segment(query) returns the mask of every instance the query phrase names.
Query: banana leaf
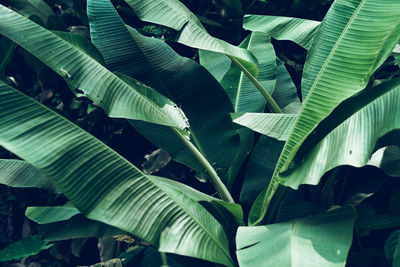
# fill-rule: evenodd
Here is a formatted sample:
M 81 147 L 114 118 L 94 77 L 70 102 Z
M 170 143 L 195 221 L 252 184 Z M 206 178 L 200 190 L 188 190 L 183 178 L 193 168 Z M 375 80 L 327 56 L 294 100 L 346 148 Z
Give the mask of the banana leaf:
M 45 241 L 35 235 L 29 236 L 20 240 L 20 241 L 13 243 L 3 249 L 0 253 L 0 262 L 3 261 L 18 260 L 16 259 L 25 258 L 34 255 L 53 246 L 55 244 L 48 244 L 48 241 Z
M 319 26 L 321 22 L 316 21 L 298 18 L 275 16 L 253 15 L 245 15 L 243 22 L 243 28 L 247 30 L 254 31 L 263 32 L 275 39 L 280 40 L 289 40 L 294 42 L 298 44 L 308 50 L 310 47 Z
M 244 111 L 249 112 L 262 112 L 265 108 L 266 100 L 244 73 L 240 70 L 238 66 L 231 64 L 222 78 L 220 82 L 231 101 L 236 112 Z M 259 71 L 257 79 L 264 88 L 271 94 L 274 90 L 276 78 L 276 58 L 274 50 L 269 38 L 267 38 L 264 34 L 255 32 L 250 34 L 241 44 L 240 47 L 245 48 L 252 52 L 256 57 L 259 63 Z M 228 187 L 231 188 L 242 163 L 249 153 L 253 145 L 254 134 L 243 128 L 239 130 L 240 138 L 240 148 L 232 164 L 224 178 Z M 230 60 L 227 56 L 208 51 L 201 51 L 200 56 L 200 61 L 206 62 L 209 69 L 210 73 L 221 67 L 221 56 L 230 62 Z
M 345 266 L 347 255 L 352 242 L 353 228 L 353 224 L 356 217 L 355 209 L 347 207 L 338 209 L 324 213 L 287 222 L 263 226 L 245 227 L 239 227 L 237 235 L 237 255 L 240 266 L 290 266 L 294 267 L 303 266 L 315 267 L 320 266 Z
M 288 114 L 266 113 L 244 113 L 239 112 L 231 114 L 232 120 L 236 123 L 243 126 L 247 127 L 255 131 L 273 138 L 279 139 L 277 140 L 281 141 L 286 141 L 290 134 L 292 127 L 297 116 L 296 114 Z
M 19 160 L 14 160 L 0 159 L 0 184 L 4 184 L 11 187 L 34 187 L 46 189 L 52 192 L 56 192 L 56 189 L 49 179 L 42 174 L 39 170 L 27 162 Z
M 248 70 L 255 76 L 257 76 L 257 61 L 253 54 L 245 49 L 234 46 L 226 42 L 210 36 L 196 16 L 183 4 L 177 0 L 144 0 L 140 1 L 130 0 L 125 0 L 132 8 L 136 14 L 141 20 L 166 26 L 178 31 L 179 31 L 179 35 L 177 41 L 188 46 L 200 49 L 226 54 L 237 58 L 243 63 L 248 66 Z
M 175 127 L 183 130 L 187 125 L 184 116 L 179 108 L 167 98 L 153 90 L 139 83 L 132 87 L 128 85 L 105 68 L 99 63 L 68 42 L 51 32 L 13 11 L 0 4 L 0 33 L 20 45 L 47 65 L 64 78 L 73 91 L 79 95 L 83 94 L 101 106 L 109 116 L 127 118 L 147 121 Z
M 231 266 L 234 266 L 229 254 L 228 240 L 221 226 L 193 197 L 181 191 L 179 183 L 160 178 L 146 175 L 104 144 L 59 115 L 3 83 L 0 83 L 0 124 L 3 128 L 0 132 L 0 145 L 24 159 L 40 170 L 86 217 L 121 229 L 156 246 L 161 251 L 195 257 Z
M 400 145 L 396 130 L 400 130 L 400 114 L 398 110 L 400 106 L 400 78 L 365 90 L 361 93 L 345 101 L 334 110 L 331 115 L 318 126 L 310 137 L 306 139 L 297 156 L 298 158 L 289 170 L 280 174 L 279 177 L 282 184 L 296 189 L 301 184 L 317 184 L 324 173 L 338 166 L 345 165 L 350 165 L 356 167 L 361 167 L 366 165 L 370 159 L 371 155 L 379 148 L 379 140 L 388 135 L 385 141 L 385 145 Z M 394 133 L 394 137 L 389 135 Z
M 255 146 L 249 159 L 246 170 L 243 184 L 240 195 L 240 200 L 246 210 L 249 210 L 255 199 L 268 184 L 271 178 L 278 159 L 283 147 L 284 142 L 278 140 L 267 136 L 261 136 Z M 299 106 L 300 104 L 296 89 L 286 68 L 278 58 L 277 60 L 277 80 L 275 89 L 272 95 L 280 107 L 285 111 L 292 106 Z
M 232 111 L 232 106 L 222 87 L 218 83 L 203 67 L 191 60 L 180 56 L 162 41 L 154 38 L 145 37 L 133 29 L 125 25 L 109 0 L 94 1 L 88 0 L 88 13 L 91 30 L 91 34 L 93 42 L 103 55 L 108 67 L 113 71 L 121 71 L 149 85 L 171 99 L 181 107 L 190 123 L 191 141 L 213 166 L 221 178 L 226 173 L 238 150 L 240 139 L 229 116 Z M 199 162 L 176 134 L 170 128 L 137 121 L 129 122 L 144 136 L 156 145 L 169 153 L 174 160 L 182 163 L 200 172 L 205 171 Z
M 288 169 L 298 150 L 306 138 L 310 135 L 320 122 L 330 114 L 336 106 L 344 100 L 365 88 L 371 75 L 390 53 L 400 37 L 400 2 L 393 0 L 380 1 L 376 0 L 337 0 L 332 5 L 317 32 L 307 57 L 303 72 L 302 91 L 304 102 L 275 169 L 271 184 L 258 198 L 252 209 L 250 220 L 252 224 L 258 223 L 264 218 L 273 195 L 278 185 L 278 175 Z

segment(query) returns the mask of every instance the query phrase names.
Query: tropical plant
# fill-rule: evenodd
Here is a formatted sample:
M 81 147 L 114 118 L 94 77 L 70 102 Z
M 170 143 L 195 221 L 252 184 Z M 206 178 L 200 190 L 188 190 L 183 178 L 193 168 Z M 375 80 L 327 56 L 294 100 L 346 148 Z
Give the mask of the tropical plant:
M 0 53 L 0 146 L 13 155 L 0 160 L 0 182 L 10 187 L 36 187 L 66 198 L 56 206 L 29 206 L 24 215 L 37 224 L 38 233 L 9 246 L 0 253 L 0 260 L 10 260 L 33 255 L 52 246 L 57 241 L 98 237 L 100 246 L 127 243 L 126 249 L 102 258 L 106 264 L 120 266 L 139 265 L 138 255 L 157 255 L 156 265 L 186 266 L 192 264 L 217 264 L 229 266 L 342 266 L 352 264 L 359 254 L 351 243 L 375 230 L 389 230 L 384 250 L 388 263 L 398 264 L 399 240 L 400 213 L 395 204 L 399 197 L 400 187 L 390 192 L 390 202 L 381 211 L 368 202 L 385 181 L 399 176 L 400 80 L 395 70 L 386 75 L 386 67 L 399 68 L 392 55 L 397 55 L 400 36 L 400 2 L 396 0 L 335 0 L 321 22 L 290 17 L 245 14 L 243 28 L 250 31 L 237 47 L 210 34 L 202 22 L 220 28 L 219 23 L 194 13 L 179 0 L 125 0 L 124 9 L 114 7 L 110 0 L 87 0 L 87 16 L 90 34 L 69 29 L 45 1 L 10 1 L 12 8 L 0 5 Z M 73 117 L 65 117 L 59 103 L 42 105 L 46 101 L 35 101 L 7 69 L 17 48 L 32 65 L 40 66 L 46 74 L 63 77 L 58 83 L 68 87 L 72 106 L 84 116 L 101 109 L 108 117 L 141 134 L 158 149 L 147 157 L 150 167 L 141 168 L 78 125 Z M 300 88 L 296 87 L 286 66 L 291 65 L 279 49 L 278 40 L 295 42 L 306 55 Z M 188 185 L 194 183 L 154 175 L 172 160 L 194 173 L 191 178 L 209 182 L 208 195 Z M 276 1 L 254 1 L 222 0 L 220 5 L 239 17 L 256 6 L 280 6 Z M 133 9 L 135 19 L 168 33 L 168 43 L 163 35 L 146 36 L 144 28 L 126 22 Z M 177 44 L 194 50 L 193 60 L 178 54 Z M 367 176 L 371 169 L 380 171 L 376 177 Z M 303 8 L 303 1 L 296 1 L 295 8 Z M 74 15 L 83 17 L 81 9 Z

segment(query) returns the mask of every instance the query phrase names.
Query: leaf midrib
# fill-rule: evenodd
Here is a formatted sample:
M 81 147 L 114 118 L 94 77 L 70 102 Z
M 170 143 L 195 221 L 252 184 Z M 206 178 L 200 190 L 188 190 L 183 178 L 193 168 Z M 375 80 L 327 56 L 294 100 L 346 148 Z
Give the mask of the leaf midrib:
M 308 92 L 308 94 L 300 112 L 292 128 L 290 133 L 289 138 L 293 136 L 294 129 L 300 119 L 302 119 L 301 115 L 311 96 L 313 91 L 318 83 L 321 76 L 324 70 L 330 61 L 332 57 L 340 43 L 350 26 L 353 22 L 361 9 L 365 3 L 366 0 L 362 0 L 352 15 L 341 34 L 334 45 L 319 72 Z M 281 156 L 277 164 L 277 168 L 280 163 L 282 165 L 279 169 L 275 176 L 287 165 L 287 160 L 288 160 L 291 161 L 290 156 L 298 147 L 297 144 L 288 156 L 288 158 L 285 162 L 281 162 Z M 298 144 L 300 144 L 304 141 L 307 136 L 307 134 L 299 140 Z M 307 132 L 310 133 L 314 127 Z M 285 143 L 287 144 L 290 139 Z M 282 157 L 283 151 L 281 155 Z
M 40 103 L 33 100 L 26 96 L 21 92 L 7 85 L 3 85 L 0 81 L 0 87 L 3 86 L 9 87 L 13 92 L 18 94 L 22 96 L 26 100 L 30 100 L 38 106 L 44 109 L 53 116 L 57 118 L 58 120 L 63 121 L 63 125 L 66 124 L 75 129 L 87 136 L 94 141 L 90 142 L 96 142 L 105 149 L 108 153 L 112 153 L 116 155 L 118 159 L 126 163 L 138 173 L 142 176 L 135 178 L 138 179 L 143 178 L 149 181 L 156 187 L 164 194 L 169 196 L 169 199 L 173 200 L 176 205 L 186 212 L 186 213 L 192 220 L 196 222 L 199 227 L 204 230 L 206 229 L 195 219 L 191 215 L 186 208 L 180 205 L 176 202 L 175 198 L 171 197 L 171 195 L 164 191 L 161 186 L 139 170 L 136 166 L 131 163 L 126 159 L 110 148 L 95 137 L 88 133 L 84 131 L 76 125 L 62 116 L 55 113 L 49 108 Z M 211 239 L 220 247 L 223 252 L 224 250 L 221 244 L 215 240 L 213 236 L 207 231 L 203 231 L 206 232 Z M 196 200 L 191 199 L 194 201 Z M 212 216 L 211 214 L 208 215 Z M 120 226 L 114 226 L 119 227 Z
M 78 53 L 83 57 L 88 59 L 90 65 L 97 65 L 96 68 L 103 69 L 109 74 L 116 80 L 120 82 L 126 87 L 127 87 L 132 91 L 138 95 L 150 105 L 157 110 L 159 114 L 171 124 L 176 126 L 176 123 L 171 119 L 163 112 L 161 111 L 159 106 L 158 106 L 147 98 L 141 92 L 136 90 L 102 65 L 94 59 L 85 53 L 84 53 L 79 49 L 75 47 L 60 37 L 52 32 L 47 30 L 34 22 L 19 14 L 10 10 L 4 6 L 0 4 L 0 7 L 3 7 L 3 10 L 0 9 L 0 13 L 7 13 L 12 20 L 16 15 L 21 17 L 15 18 L 22 23 L 31 27 L 34 27 L 36 31 L 40 30 L 42 32 L 51 37 L 56 38 L 57 41 L 62 43 L 64 47 L 67 47 Z M 59 75 L 65 79 L 69 78 L 59 73 L 62 70 L 56 70 Z M 28 49 L 23 46 L 23 48 L 28 51 L 33 49 Z M 49 67 L 54 70 L 50 65 Z M 21 42 L 15 42 L 19 44 Z M 170 124 L 166 126 L 171 126 Z M 47 63 L 44 64 L 48 65 Z

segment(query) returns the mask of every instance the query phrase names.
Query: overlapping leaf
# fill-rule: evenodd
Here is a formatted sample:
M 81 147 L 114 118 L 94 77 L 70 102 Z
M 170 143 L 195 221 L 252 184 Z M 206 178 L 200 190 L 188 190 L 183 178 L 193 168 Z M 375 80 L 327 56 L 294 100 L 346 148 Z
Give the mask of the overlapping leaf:
M 77 209 L 70 205 L 68 206 L 40 207 L 28 207 L 26 214 L 27 217 L 38 224 L 38 230 L 41 236 L 44 240 L 51 241 L 63 240 L 87 237 L 98 237 L 111 236 L 121 234 L 126 234 L 126 232 L 122 230 L 100 222 L 91 220 L 87 218 Z
M 306 49 L 309 49 L 313 40 L 320 23 L 319 21 L 308 20 L 299 18 L 276 16 L 252 15 L 245 15 L 243 23 L 243 27 L 248 30 L 255 31 L 263 32 L 272 37 L 278 40 L 289 40 L 294 42 L 298 44 Z
M 64 78 L 74 92 L 82 93 L 97 103 L 112 117 L 120 117 L 147 121 L 164 125 L 172 126 L 183 129 L 187 124 L 181 112 L 170 100 L 153 90 L 139 83 L 134 87 L 129 86 L 93 59 L 55 34 L 45 29 L 26 18 L 0 4 L 0 33 L 12 40 L 37 57 Z
M 177 41 L 183 44 L 196 48 L 227 54 L 238 58 L 250 63 L 252 66 L 253 72 L 256 71 L 256 67 L 257 61 L 251 53 L 245 49 L 236 47 L 226 42 L 213 37 L 209 35 L 196 16 L 183 4 L 177 0 L 144 0 L 140 1 L 132 0 L 125 0 L 133 9 L 135 13 L 141 20 L 166 26 L 179 31 L 179 36 Z
M 0 145 L 31 163 L 53 182 L 60 191 L 88 218 L 106 223 L 126 231 L 156 246 L 162 251 L 196 257 L 231 266 L 234 265 L 229 255 L 228 242 L 220 224 L 191 196 L 186 194 L 172 181 L 164 182 L 162 178 L 147 176 L 116 153 L 99 141 L 62 117 L 30 99 L 11 87 L 1 83 L 0 94 L 0 123 L 2 127 L 0 134 Z
M 12 5 L 22 14 L 28 17 L 32 16 L 36 16 L 40 18 L 41 19 L 43 23 L 47 23 L 49 17 L 51 16 L 55 16 L 55 14 L 48 4 L 42 0 L 11 0 Z
M 365 88 L 372 73 L 386 58 L 391 52 L 400 35 L 400 2 L 393 0 L 385 0 L 384 5 L 379 0 L 338 0 L 333 3 L 324 20 L 319 28 L 307 58 L 304 69 L 302 87 L 303 99 L 306 99 L 278 162 L 275 170 L 272 184 L 258 200 L 262 201 L 254 205 L 253 214 L 257 214 L 258 219 L 252 220 L 253 224 L 262 219 L 265 214 L 274 191 L 277 187 L 277 175 L 287 170 L 297 151 L 308 135 L 312 133 L 319 123 L 332 112 L 335 107 L 345 99 Z
M 42 174 L 39 170 L 30 164 L 24 161 L 18 160 L 12 160 L 0 159 L 0 184 L 4 184 L 11 187 L 34 187 L 47 189 L 51 191 L 55 190 L 54 186 L 49 179 Z
M 230 98 L 236 112 L 262 112 L 265 107 L 266 101 L 262 95 L 244 73 L 236 65 L 232 64 L 231 67 L 221 80 L 221 84 Z M 241 43 L 240 47 L 244 48 L 252 52 L 259 62 L 259 70 L 257 78 L 258 81 L 268 93 L 272 94 L 275 86 L 276 74 L 276 58 L 274 50 L 269 38 L 267 38 L 264 34 L 257 32 L 253 32 Z
M 200 60 L 206 67 L 215 76 L 219 76 L 222 68 L 226 61 L 228 62 L 228 68 L 225 70 L 220 82 L 231 101 L 236 112 L 244 111 L 247 112 L 262 112 L 266 104 L 266 100 L 245 74 L 241 71 L 239 67 L 232 63 L 228 57 L 214 52 L 206 51 L 201 51 L 200 56 Z M 267 92 L 271 94 L 275 86 L 276 72 L 276 58 L 274 50 L 269 38 L 266 37 L 265 34 L 256 32 L 251 34 L 241 43 L 240 47 L 245 48 L 252 52 L 256 57 L 259 63 L 259 71 L 257 79 Z M 241 164 L 252 148 L 253 142 L 253 134 L 244 128 L 239 130 L 240 136 L 240 148 L 233 163 L 224 179 L 229 187 L 231 187 L 241 166 Z
M 237 238 L 237 255 L 240 266 L 311 266 L 345 266 L 347 255 L 352 241 L 353 225 L 356 215 L 355 211 L 351 208 L 342 208 L 322 214 L 312 216 L 292 221 L 264 226 L 246 227 L 239 227 Z
M 232 106 L 222 87 L 218 83 L 206 70 L 194 61 L 180 56 L 161 40 L 145 37 L 132 28 L 126 27 L 109 0 L 94 1 L 88 1 L 88 13 L 93 41 L 104 57 L 111 70 L 118 70 L 132 76 L 149 85 L 170 98 L 182 108 L 190 123 L 191 140 L 213 166 L 221 177 L 225 174 L 236 154 L 239 146 L 239 137 L 233 127 L 229 115 L 232 110 Z M 174 160 L 185 164 L 196 170 L 202 172 L 203 168 L 189 150 L 171 129 L 157 125 L 153 125 L 137 121 L 131 121 L 132 125 L 150 141 L 169 153 Z
M 380 138 L 396 130 L 400 129 L 400 114 L 398 110 L 400 106 L 400 80 L 399 79 L 378 85 L 377 87 L 367 89 L 360 94 L 344 102 L 335 109 L 329 117 L 318 126 L 310 137 L 303 143 L 303 147 L 299 151 L 298 156 L 300 157 L 308 151 L 307 147 L 311 149 L 301 161 L 295 163 L 294 168 L 287 171 L 279 175 L 282 183 L 293 188 L 297 188 L 301 184 L 317 184 L 324 173 L 340 165 L 348 165 L 359 167 L 366 165 L 374 151 Z M 389 138 L 384 142 L 388 145 L 400 145 L 395 135 L 393 138 Z M 324 136 L 326 132 L 330 132 L 319 142 L 317 140 Z
M 281 141 L 286 141 L 290 133 L 292 127 L 297 116 L 296 114 L 287 114 L 265 113 L 235 113 L 231 115 L 234 122 L 241 125 L 249 128 L 255 131 L 273 138 L 275 138 Z
M 241 203 L 247 208 L 249 208 L 259 194 L 268 184 L 272 176 L 276 164 L 283 147 L 284 142 L 278 140 L 267 136 L 261 136 L 254 148 L 248 163 L 240 196 Z M 278 58 L 277 63 L 277 80 L 275 89 L 272 95 L 280 107 L 285 111 L 289 109 L 292 112 L 297 113 L 296 107 L 301 105 L 296 90 L 289 73 L 286 68 Z

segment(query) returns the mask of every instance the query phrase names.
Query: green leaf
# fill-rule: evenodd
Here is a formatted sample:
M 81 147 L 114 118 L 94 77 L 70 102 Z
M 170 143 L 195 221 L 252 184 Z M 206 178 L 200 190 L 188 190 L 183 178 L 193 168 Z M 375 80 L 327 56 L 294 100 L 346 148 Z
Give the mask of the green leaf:
M 42 0 L 11 0 L 11 2 L 12 6 L 16 8 L 18 12 L 27 17 L 35 16 L 39 17 L 42 21 L 43 23 L 47 23 L 48 20 L 50 16 L 55 16 L 55 14 L 51 8 L 49 7 L 47 3 Z
M 258 223 L 264 218 L 273 195 L 278 185 L 278 174 L 287 170 L 301 145 L 323 119 L 327 117 L 339 103 L 365 88 L 371 75 L 380 64 L 390 53 L 400 36 L 400 2 L 395 0 L 386 0 L 384 6 L 380 0 L 337 0 L 332 5 L 318 30 L 306 60 L 303 75 L 302 90 L 304 102 L 275 169 L 271 184 L 259 198 L 260 202 L 255 204 L 253 212 L 258 219 L 252 219 L 252 223 Z
M 280 141 L 286 141 L 289 135 L 295 120 L 296 120 L 297 116 L 296 114 L 288 114 L 266 113 L 243 113 L 240 112 L 231 114 L 232 120 L 236 123 L 243 126 L 247 127 L 255 131 L 270 137 L 278 139 Z
M 239 227 L 237 235 L 237 254 L 240 266 L 307 266 L 311 267 L 316 266 L 345 266 L 347 255 L 352 241 L 353 225 L 356 215 L 355 211 L 351 208 L 342 208 L 328 212 L 292 221 L 264 226 L 248 227 Z
M 103 65 L 105 65 L 103 57 L 99 51 L 97 49 L 90 41 L 79 34 L 75 33 L 58 31 L 51 31 L 55 34 L 71 44 L 73 46 L 81 50 L 81 51 L 97 61 L 98 62 Z
M 0 33 L 20 45 L 25 49 L 38 58 L 64 78 L 73 91 L 79 94 L 81 93 L 100 105 L 106 112 L 109 116 L 114 117 L 127 118 L 147 121 L 184 129 L 187 125 L 181 112 L 173 103 L 162 95 L 151 92 L 151 89 L 140 84 L 132 87 L 125 83 L 93 59 L 80 50 L 51 32 L 7 8 L 0 4 L 0 15 L 2 18 L 0 22 Z
M 0 184 L 4 184 L 11 187 L 32 187 L 43 188 L 52 191 L 56 190 L 54 186 L 49 179 L 42 174 L 39 170 L 30 164 L 24 161 L 18 160 L 14 160 L 0 159 Z
M 294 42 L 298 44 L 306 49 L 309 49 L 319 26 L 321 22 L 316 21 L 298 18 L 275 16 L 253 15 L 244 15 L 243 28 L 247 30 L 254 31 L 263 32 L 277 40 L 289 40 Z
M 245 177 L 240 195 L 240 200 L 246 208 L 249 208 L 259 194 L 268 184 L 271 178 L 278 159 L 283 147 L 284 143 L 276 139 L 265 136 L 261 136 L 254 148 L 249 160 L 246 170 Z M 277 60 L 277 78 L 276 87 L 272 96 L 283 110 L 298 113 L 296 109 L 290 108 L 293 106 L 301 106 L 297 94 L 296 89 L 286 68 L 278 58 Z
M 51 241 L 67 240 L 71 239 L 93 237 L 102 237 L 113 236 L 121 234 L 126 234 L 126 231 L 116 228 L 100 222 L 88 219 L 83 215 L 76 215 L 68 220 L 38 225 L 38 231 L 40 235 L 44 240 Z
M 206 70 L 194 61 L 180 56 L 176 53 L 166 44 L 160 40 L 143 36 L 133 29 L 125 25 L 112 5 L 109 0 L 88 0 L 88 12 L 91 29 L 92 38 L 96 46 L 104 56 L 106 62 L 111 63 L 109 67 L 112 71 L 119 70 L 149 85 L 168 97 L 180 106 L 189 120 L 190 126 L 189 130 L 192 143 L 199 149 L 221 177 L 225 174 L 236 154 L 239 147 L 239 137 L 229 116 L 233 109 L 229 99 L 220 85 Z M 156 145 L 169 153 L 174 160 L 182 163 L 200 172 L 204 171 L 203 167 L 179 138 L 174 131 L 166 127 L 135 121 L 129 122 L 144 136 Z
M 324 173 L 338 166 L 344 165 L 348 165 L 356 167 L 361 167 L 366 165 L 376 148 L 379 139 L 395 130 L 400 129 L 400 114 L 398 111 L 400 104 L 400 78 L 365 90 L 359 94 L 345 101 L 334 110 L 313 132 L 304 142 L 298 153 L 298 158 L 290 170 L 279 174 L 280 182 L 285 185 L 297 189 L 300 184 L 318 184 Z M 386 145 L 398 145 L 400 141 L 395 137 L 386 139 Z M 307 148 L 311 148 L 310 152 L 306 153 L 309 149 Z M 302 160 L 302 155 L 305 155 Z M 323 137 L 321 141 L 318 140 Z
M 232 64 L 220 82 L 231 101 L 236 112 L 240 111 L 253 112 L 262 112 L 265 108 L 266 100 L 254 85 L 236 64 Z M 276 58 L 274 50 L 269 38 L 261 33 L 252 33 L 241 43 L 240 47 L 245 48 L 252 52 L 256 57 L 259 63 L 259 71 L 257 79 L 264 88 L 271 94 L 275 88 L 276 70 Z M 254 134 L 246 129 L 239 129 L 240 139 L 240 149 L 237 153 L 235 158 L 224 179 L 229 189 L 233 184 L 237 174 L 244 160 L 250 152 L 253 145 Z M 214 71 L 215 67 L 220 67 L 220 54 L 208 51 L 202 51 L 200 57 L 208 58 L 207 63 L 209 68 Z M 224 54 L 223 57 L 228 58 Z
M 234 63 L 220 82 L 230 99 L 234 107 L 235 112 L 260 112 L 264 110 L 266 104 L 266 100 L 244 73 Z M 247 49 L 255 55 L 259 63 L 259 70 L 257 79 L 267 92 L 272 94 L 275 86 L 276 78 L 276 58 L 274 49 L 269 39 L 263 33 L 252 33 L 241 43 L 240 47 Z
M 87 217 L 124 230 L 158 247 L 160 251 L 196 257 L 230 266 L 234 263 L 230 258 L 227 238 L 220 224 L 191 196 L 178 189 L 184 185 L 171 181 L 165 182 L 163 178 L 146 175 L 101 142 L 57 114 L 20 93 L 20 92 L 0 82 L 0 124 L 3 128 L 0 132 L 0 145 L 32 164 L 54 183 L 59 190 Z
M 28 218 L 40 224 L 45 224 L 67 220 L 78 214 L 80 214 L 79 210 L 74 207 L 62 206 L 58 206 L 54 207 L 28 207 L 25 214 Z
M 200 64 L 204 67 L 213 75 L 215 79 L 220 82 L 222 79 L 226 74 L 231 67 L 232 65 L 232 61 L 224 54 L 199 49 L 199 58 Z
M 368 165 L 376 166 L 386 173 L 387 175 L 391 176 L 400 177 L 400 147 L 398 146 L 392 145 L 394 146 L 390 146 L 380 149 L 373 154 L 368 162 Z
M 249 159 L 247 166 L 243 184 L 240 195 L 240 202 L 244 207 L 249 209 L 254 202 L 256 198 L 268 184 L 271 178 L 278 159 L 283 147 L 284 142 L 278 140 L 267 136 L 261 136 L 254 147 Z
M 13 243 L 3 249 L 0 253 L 0 261 L 5 261 L 16 260 L 21 258 L 25 258 L 36 254 L 43 250 L 45 250 L 53 246 L 53 244 L 48 244 L 48 241 L 44 241 L 37 236 L 33 235 L 34 236 L 29 236 L 15 243 Z
M 257 61 L 251 53 L 245 49 L 236 47 L 226 42 L 209 35 L 196 16 L 183 4 L 177 0 L 145 0 L 139 1 L 129 0 L 125 0 L 132 8 L 136 14 L 141 20 L 166 26 L 178 31 L 180 32 L 177 41 L 188 46 L 196 48 L 226 54 L 238 58 L 251 64 L 253 69 L 256 69 Z
M 398 231 L 393 232 L 387 239 L 384 246 L 384 250 L 386 257 L 386 258 L 389 262 L 393 262 L 391 266 L 396 267 L 400 266 L 400 230 L 396 230 Z
M 275 89 L 272 96 L 276 101 L 279 106 L 283 109 L 284 113 L 298 114 L 301 106 L 301 104 L 297 94 L 297 90 L 295 86 L 289 73 L 284 65 L 281 60 L 277 59 L 277 80 Z

